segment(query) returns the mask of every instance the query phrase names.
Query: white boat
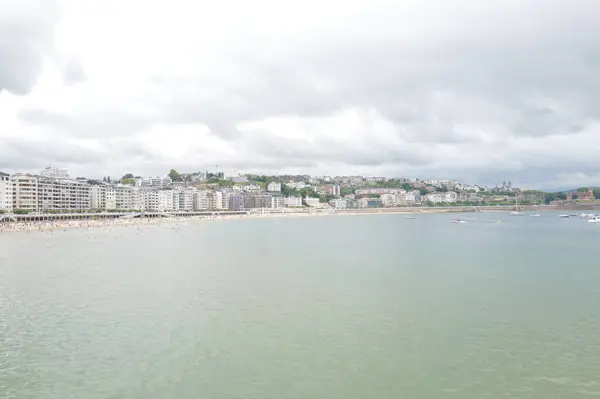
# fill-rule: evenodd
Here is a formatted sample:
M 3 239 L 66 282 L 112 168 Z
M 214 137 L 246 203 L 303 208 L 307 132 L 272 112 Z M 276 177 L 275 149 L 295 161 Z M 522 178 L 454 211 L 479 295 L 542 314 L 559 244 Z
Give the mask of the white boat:
M 564 214 L 560 215 L 559 214 L 559 218 L 568 218 L 571 216 Z
M 579 216 L 581 220 L 582 219 L 593 219 L 597 217 L 595 214 L 590 214 L 592 213 L 588 214 L 583 213 Z
M 533 217 L 540 217 L 540 214 L 538 213 L 534 213 L 529 216 Z
M 521 216 L 525 214 L 519 210 L 518 201 L 518 196 L 519 195 L 515 194 L 515 211 L 510 212 L 509 216 Z
M 451 223 L 458 224 L 465 224 L 466 222 L 465 220 L 459 219 L 455 219 L 451 221 Z
M 592 219 L 590 219 L 589 218 L 588 223 L 600 223 L 600 216 L 596 216 Z

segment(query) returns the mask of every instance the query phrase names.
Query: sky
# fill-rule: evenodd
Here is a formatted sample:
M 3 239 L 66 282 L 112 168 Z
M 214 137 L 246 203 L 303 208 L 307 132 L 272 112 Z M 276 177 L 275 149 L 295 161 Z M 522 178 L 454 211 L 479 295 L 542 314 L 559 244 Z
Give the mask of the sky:
M 600 2 L 593 0 L 488 0 L 482 3 L 469 0 L 301 0 L 218 0 L 0 0 L 0 172 L 36 172 L 48 165 L 66 168 L 75 176 L 165 175 L 171 167 L 183 172 L 203 170 L 266 174 L 363 175 L 449 179 L 492 185 L 511 180 L 516 187 L 554 189 L 600 184 Z

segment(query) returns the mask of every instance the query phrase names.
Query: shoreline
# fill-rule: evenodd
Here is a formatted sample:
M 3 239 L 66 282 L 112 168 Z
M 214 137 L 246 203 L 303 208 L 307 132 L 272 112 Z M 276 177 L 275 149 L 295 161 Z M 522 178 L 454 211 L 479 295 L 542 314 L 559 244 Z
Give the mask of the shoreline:
M 0 222 L 0 234 L 22 232 L 28 233 L 37 232 L 44 233 L 77 229 L 109 229 L 117 227 L 130 227 L 155 226 L 163 224 L 192 223 L 229 220 L 245 220 L 271 218 L 298 217 L 339 216 L 395 215 L 407 215 L 414 216 L 426 214 L 449 213 L 509 213 L 512 209 L 495 209 L 487 209 L 475 212 L 470 208 L 384 208 L 358 209 L 349 209 L 326 212 L 276 212 L 241 214 L 221 214 L 215 215 L 159 217 L 131 218 L 84 219 L 74 220 L 60 220 Z M 535 209 L 536 212 L 541 211 L 577 211 L 573 209 L 550 207 Z M 535 211 L 531 208 L 527 212 Z

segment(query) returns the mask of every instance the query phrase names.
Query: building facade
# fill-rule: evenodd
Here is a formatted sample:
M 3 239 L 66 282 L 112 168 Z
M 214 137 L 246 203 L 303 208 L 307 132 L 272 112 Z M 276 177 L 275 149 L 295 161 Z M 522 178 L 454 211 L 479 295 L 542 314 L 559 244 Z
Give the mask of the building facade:
M 8 174 L 0 172 L 0 211 L 8 212 L 13 210 L 13 184 Z

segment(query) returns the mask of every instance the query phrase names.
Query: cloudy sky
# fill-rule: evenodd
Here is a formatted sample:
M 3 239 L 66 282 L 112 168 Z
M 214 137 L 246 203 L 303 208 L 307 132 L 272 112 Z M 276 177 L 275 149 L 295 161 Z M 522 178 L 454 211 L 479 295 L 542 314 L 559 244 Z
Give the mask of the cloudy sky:
M 75 176 L 120 176 L 125 173 L 163 175 L 172 167 L 182 171 L 214 169 L 270 173 L 355 174 L 459 179 L 471 183 L 494 184 L 505 179 L 524 187 L 553 188 L 600 184 L 600 2 L 596 0 L 488 0 L 482 3 L 469 0 L 304 0 L 300 1 L 262 0 L 0 0 L 0 171 L 37 171 L 45 165 L 67 167 Z

